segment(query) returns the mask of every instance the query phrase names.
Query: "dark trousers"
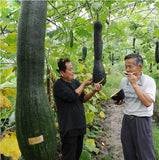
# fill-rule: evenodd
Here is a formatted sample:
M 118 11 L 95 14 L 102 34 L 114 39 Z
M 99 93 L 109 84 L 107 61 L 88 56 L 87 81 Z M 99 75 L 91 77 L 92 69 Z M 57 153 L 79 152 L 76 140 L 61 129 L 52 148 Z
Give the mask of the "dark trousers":
M 62 139 L 62 160 L 79 160 L 82 150 L 83 146 L 83 137 L 85 136 L 81 135 L 78 135 L 80 136 L 65 137 L 65 135 Z
M 152 125 L 151 118 L 147 117 L 138 117 L 134 116 L 124 115 L 122 123 L 121 136 L 121 140 L 123 148 L 124 158 L 126 160 L 156 160 L 155 156 L 153 138 L 152 129 Z

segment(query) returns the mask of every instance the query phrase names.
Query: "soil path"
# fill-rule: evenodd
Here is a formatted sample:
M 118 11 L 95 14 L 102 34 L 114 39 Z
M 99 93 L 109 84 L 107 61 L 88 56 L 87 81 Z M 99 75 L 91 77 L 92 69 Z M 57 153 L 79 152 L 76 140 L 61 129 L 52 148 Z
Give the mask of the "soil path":
M 112 159 L 110 160 L 123 160 L 123 154 L 121 142 L 120 137 L 120 133 L 122 120 L 123 114 L 123 106 L 120 105 L 120 106 L 113 104 L 113 103 L 110 99 L 109 101 L 103 104 L 102 106 L 105 110 L 105 112 L 106 118 L 101 120 L 101 124 L 100 124 L 103 131 L 103 135 L 100 136 L 97 141 L 97 145 L 100 149 L 100 157 L 104 157 L 106 155 L 110 155 L 108 156 Z M 98 160 L 98 158 L 96 159 Z

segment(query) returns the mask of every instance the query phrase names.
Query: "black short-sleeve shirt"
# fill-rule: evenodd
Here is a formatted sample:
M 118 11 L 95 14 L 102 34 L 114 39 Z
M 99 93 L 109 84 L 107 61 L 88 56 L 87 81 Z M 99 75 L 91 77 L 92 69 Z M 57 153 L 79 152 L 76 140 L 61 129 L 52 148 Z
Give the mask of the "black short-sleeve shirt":
M 58 79 L 54 84 L 53 89 L 53 93 L 57 109 L 58 121 L 59 125 L 59 129 L 62 136 L 67 135 L 73 135 L 71 136 L 85 134 L 86 130 L 86 124 L 85 113 L 83 103 L 83 98 L 85 95 L 85 93 L 83 91 L 80 96 L 74 91 L 80 86 L 79 80 L 73 79 L 71 83 L 69 83 L 61 79 Z

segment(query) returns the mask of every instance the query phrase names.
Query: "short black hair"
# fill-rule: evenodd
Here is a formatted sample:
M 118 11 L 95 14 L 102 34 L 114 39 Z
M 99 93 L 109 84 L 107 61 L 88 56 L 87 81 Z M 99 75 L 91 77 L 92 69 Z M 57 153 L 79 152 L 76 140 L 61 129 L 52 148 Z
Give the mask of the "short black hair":
M 137 54 L 129 54 L 125 56 L 124 60 L 132 58 L 136 59 L 135 60 L 135 64 L 136 66 L 143 65 L 143 57 L 142 59 L 141 55 Z
M 65 62 L 66 64 L 66 62 L 70 62 L 70 59 L 69 58 L 65 58 L 65 59 L 60 58 L 60 61 L 59 59 L 58 64 L 59 70 L 57 70 L 58 72 L 63 71 L 65 72 L 66 68 Z

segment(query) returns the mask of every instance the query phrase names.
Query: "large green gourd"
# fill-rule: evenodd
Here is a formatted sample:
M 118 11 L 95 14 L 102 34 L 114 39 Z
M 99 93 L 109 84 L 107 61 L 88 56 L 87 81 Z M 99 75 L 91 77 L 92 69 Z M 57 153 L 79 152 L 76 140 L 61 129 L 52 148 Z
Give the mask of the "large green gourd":
M 52 111 L 50 106 L 48 100 L 44 86 L 44 82 L 43 78 L 44 74 L 44 48 L 46 20 L 47 1 L 21 1 L 21 10 L 19 20 L 18 30 L 17 53 L 17 87 L 16 110 L 16 132 L 19 146 L 23 156 L 25 160 L 54 160 L 54 155 L 56 151 L 56 133 Z
M 104 85 L 106 82 L 106 75 L 102 61 L 102 51 L 103 47 L 102 34 L 102 24 L 101 22 L 97 20 L 94 24 L 94 61 L 93 76 L 93 82 L 96 83 L 100 82 L 100 83 Z

